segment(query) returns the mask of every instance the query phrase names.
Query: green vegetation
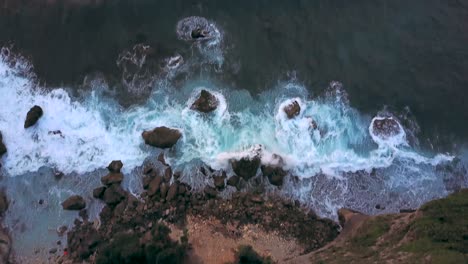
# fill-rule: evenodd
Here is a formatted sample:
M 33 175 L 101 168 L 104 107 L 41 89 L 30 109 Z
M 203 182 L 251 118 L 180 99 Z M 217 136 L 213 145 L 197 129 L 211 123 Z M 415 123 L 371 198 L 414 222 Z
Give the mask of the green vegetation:
M 361 226 L 356 236 L 352 238 L 352 242 L 354 247 L 362 247 L 367 248 L 372 246 L 376 244 L 378 238 L 390 230 L 389 218 L 385 216 L 379 216 L 369 221 L 365 225 Z
M 187 249 L 187 239 L 183 237 L 182 243 L 172 241 L 169 236 L 170 230 L 166 225 L 158 224 L 153 227 L 149 233 L 142 237 L 134 233 L 117 233 L 111 241 L 100 249 L 98 251 L 96 258 L 96 263 L 99 264 L 112 263 L 116 264 L 147 263 L 182 263 Z
M 324 250 L 310 256 L 311 263 L 381 263 L 389 261 L 395 261 L 399 263 L 468 263 L 468 188 L 442 199 L 431 201 L 422 206 L 417 212 L 409 214 L 393 214 L 369 217 L 362 222 L 358 230 L 340 242 Z
M 232 264 L 269 264 L 273 263 L 270 257 L 263 257 L 253 250 L 253 248 L 249 245 L 241 245 L 236 253 L 235 260 L 236 261 Z
M 463 190 L 444 199 L 436 200 L 430 202 L 421 207 L 422 216 L 417 218 L 410 226 L 410 231 L 413 237 L 412 241 L 402 246 L 402 250 L 418 254 L 427 253 L 438 259 L 447 258 L 442 263 L 455 263 L 459 260 L 463 260 L 468 253 L 468 190 Z

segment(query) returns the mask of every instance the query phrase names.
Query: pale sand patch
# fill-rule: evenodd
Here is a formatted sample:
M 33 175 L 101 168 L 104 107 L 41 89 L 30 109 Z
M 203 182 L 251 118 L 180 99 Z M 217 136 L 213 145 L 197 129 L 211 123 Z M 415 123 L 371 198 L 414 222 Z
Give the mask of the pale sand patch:
M 223 225 L 219 220 L 212 218 L 208 219 L 192 216 L 188 216 L 187 221 L 187 226 L 189 241 L 193 248 L 189 253 L 189 259 L 191 263 L 217 264 L 230 262 L 234 261 L 235 250 L 241 245 L 251 245 L 256 252 L 264 256 L 270 256 L 272 260 L 278 263 L 282 263 L 292 258 L 299 256 L 303 252 L 303 248 L 295 239 L 285 239 L 275 232 L 266 232 L 256 225 L 247 225 L 237 228 L 232 224 Z M 172 231 L 171 236 L 174 239 L 178 239 L 182 236 L 183 231 L 173 225 L 169 225 Z

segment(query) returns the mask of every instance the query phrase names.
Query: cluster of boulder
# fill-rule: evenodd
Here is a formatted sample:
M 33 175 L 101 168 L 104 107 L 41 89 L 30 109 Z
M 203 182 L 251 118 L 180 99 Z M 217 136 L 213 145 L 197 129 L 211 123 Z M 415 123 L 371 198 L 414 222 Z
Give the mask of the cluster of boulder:
M 97 263 L 131 263 L 130 260 L 148 264 L 151 258 L 144 253 L 144 249 L 154 244 L 160 245 L 165 253 L 172 252 L 167 261 L 171 263 L 181 263 L 189 247 L 187 240 L 175 241 L 170 240 L 164 222 L 173 223 L 181 227 L 185 226 L 187 216 L 214 217 L 225 223 L 236 223 L 239 229 L 245 224 L 258 224 L 267 231 L 277 231 L 285 236 L 298 239 L 308 251 L 318 248 L 335 238 L 338 233 L 338 227 L 333 221 L 319 218 L 312 212 L 301 207 L 298 201 L 293 201 L 277 196 L 266 196 L 259 192 L 236 192 L 231 199 L 218 198 L 217 191 L 225 188 L 226 173 L 203 168 L 201 172 L 212 176 L 215 182 L 213 187 L 208 187 L 201 191 L 195 191 L 188 185 L 180 181 L 180 175 L 164 162 L 164 158 L 160 155 L 157 160 L 144 168 L 142 178 L 144 190 L 138 199 L 120 186 L 123 176 L 120 171 L 123 163 L 114 160 L 108 167 L 110 173 L 101 179 L 104 186 L 96 188 L 92 193 L 95 198 L 103 201 L 105 205 L 100 214 L 99 224 L 88 221 L 86 214 L 80 212 L 81 220 L 77 219 L 74 226 L 68 233 L 68 258 L 78 261 L 94 258 Z M 125 243 L 121 240 L 124 236 L 129 244 L 126 248 L 129 254 L 123 256 L 118 252 Z

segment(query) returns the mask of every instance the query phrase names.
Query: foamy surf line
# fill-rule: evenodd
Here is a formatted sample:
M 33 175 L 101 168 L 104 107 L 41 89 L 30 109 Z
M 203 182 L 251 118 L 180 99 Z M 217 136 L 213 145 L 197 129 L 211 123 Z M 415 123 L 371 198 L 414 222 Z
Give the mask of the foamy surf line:
M 123 111 L 113 102 L 101 99 L 99 92 L 93 91 L 81 102 L 72 99 L 63 88 L 46 92 L 35 84 L 31 79 L 21 74 L 21 70 L 28 68 L 25 61 L 18 60 L 12 65 L 4 55 L 0 65 L 0 90 L 1 94 L 0 127 L 9 151 L 2 159 L 6 170 L 10 176 L 36 171 L 42 166 L 49 166 L 67 173 L 86 173 L 102 167 L 111 160 L 120 159 L 125 163 L 125 169 L 130 170 L 140 165 L 148 155 L 148 147 L 144 145 L 141 135 L 143 130 L 161 126 L 175 127 L 183 132 L 183 140 L 177 145 L 177 153 L 168 159 L 177 167 L 199 159 L 215 169 L 230 170 L 228 161 L 247 155 L 251 148 L 258 144 L 262 146 L 264 164 L 269 162 L 266 157 L 276 154 L 284 158 L 284 167 L 297 176 L 309 177 L 319 172 L 335 175 L 345 172 L 388 167 L 396 157 L 410 160 L 413 164 L 424 163 L 436 165 L 440 162 L 449 161 L 452 157 L 440 154 L 433 158 L 425 157 L 415 152 L 407 145 L 403 128 L 398 122 L 399 132 L 394 136 L 383 138 L 376 136 L 368 119 L 335 97 L 307 101 L 305 91 L 290 84 L 280 90 L 294 90 L 298 97 L 287 98 L 280 94 L 276 94 L 276 102 L 267 101 L 274 98 L 263 98 L 267 102 L 255 101 L 249 97 L 210 87 L 212 93 L 217 97 L 220 104 L 213 114 L 206 116 L 190 109 L 190 105 L 203 87 L 194 87 L 181 91 L 170 90 L 163 87 L 156 87 L 155 95 L 146 105 Z M 27 130 L 22 127 L 25 114 L 33 105 L 40 105 L 44 110 L 44 115 L 36 126 Z M 294 101 L 301 109 L 295 118 L 288 118 L 283 109 Z M 245 108 L 231 113 L 229 109 L 229 101 L 246 103 Z M 371 144 L 372 140 L 377 143 L 377 148 L 366 151 L 356 151 L 354 146 Z M 62 135 L 54 135 L 49 132 L 61 130 Z M 224 91 L 229 97 L 222 96 Z

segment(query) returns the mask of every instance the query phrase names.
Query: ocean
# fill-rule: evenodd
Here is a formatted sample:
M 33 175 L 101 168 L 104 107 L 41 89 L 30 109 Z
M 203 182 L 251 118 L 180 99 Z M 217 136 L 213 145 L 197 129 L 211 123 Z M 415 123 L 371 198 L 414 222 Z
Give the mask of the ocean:
M 234 174 L 229 160 L 260 154 L 263 164 L 276 164 L 280 155 L 283 168 L 290 173 L 281 189 L 271 186 L 266 190 L 299 200 L 322 216 L 336 219 L 336 210 L 345 207 L 371 214 L 397 212 L 401 209 L 416 208 L 426 201 L 444 196 L 468 185 L 466 144 L 468 128 L 468 105 L 464 102 L 468 83 L 468 3 L 461 1 L 254 1 L 31 1 L 27 2 L 1 0 L 0 5 L 0 128 L 8 152 L 1 159 L 1 186 L 6 189 L 11 202 L 6 218 L 6 226 L 12 230 L 15 252 L 29 257 L 37 250 L 44 254 L 57 240 L 56 227 L 71 224 L 76 214 L 61 210 L 60 202 L 72 194 L 80 194 L 90 201 L 89 208 L 92 216 L 98 213 L 102 205 L 90 198 L 109 162 L 118 159 L 124 163 L 125 186 L 137 196 L 141 190 L 141 171 L 144 164 L 154 159 L 161 151 L 144 144 L 140 133 L 158 126 L 178 128 L 184 136 L 174 148 L 165 151 L 166 159 L 173 169 L 182 172 L 181 180 L 199 189 L 212 183 L 197 168 L 204 166 Z M 220 104 L 213 113 L 203 114 L 189 109 L 202 89 L 211 92 Z M 24 130 L 23 125 L 27 111 L 34 105 L 42 106 L 45 114 L 34 127 Z M 371 125 L 385 118 L 397 120 L 397 132 L 383 137 Z M 290 120 L 282 109 L 296 101 L 301 112 Z M 208 36 L 195 39 L 193 31 L 203 28 Z M 56 181 L 53 174 L 58 171 L 65 173 L 63 180 Z M 61 135 L 48 132 L 60 130 Z

